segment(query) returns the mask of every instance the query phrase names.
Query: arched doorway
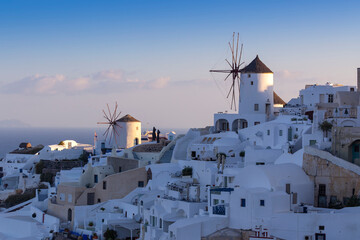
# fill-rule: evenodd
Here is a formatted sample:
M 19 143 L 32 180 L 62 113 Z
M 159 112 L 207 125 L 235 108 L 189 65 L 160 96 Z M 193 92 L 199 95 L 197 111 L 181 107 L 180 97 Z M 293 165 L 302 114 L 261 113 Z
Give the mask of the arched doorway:
M 72 209 L 69 208 L 68 210 L 68 214 L 67 218 L 68 222 L 71 222 L 72 220 Z
M 239 129 L 243 129 L 248 127 L 248 123 L 247 120 L 243 119 L 235 119 L 232 124 L 232 131 L 238 131 Z
M 216 122 L 216 131 L 229 131 L 229 122 L 225 119 L 218 119 Z

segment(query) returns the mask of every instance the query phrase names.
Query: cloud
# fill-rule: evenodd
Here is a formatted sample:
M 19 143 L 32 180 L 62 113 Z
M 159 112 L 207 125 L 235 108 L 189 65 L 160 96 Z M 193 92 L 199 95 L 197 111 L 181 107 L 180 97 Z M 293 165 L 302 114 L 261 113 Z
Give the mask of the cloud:
M 77 78 L 70 78 L 60 74 L 58 75 L 42 75 L 38 74 L 21 79 L 17 81 L 5 84 L 0 87 L 0 93 L 7 94 L 46 95 L 67 94 L 92 93 L 104 94 L 129 90 L 134 89 L 161 89 L 167 87 L 170 81 L 170 77 L 162 77 L 147 81 L 136 78 L 128 78 L 124 72 L 119 70 L 110 70 L 106 71 L 102 71 Z
M 163 77 L 147 82 L 146 84 L 147 88 L 154 89 L 160 89 L 166 87 L 168 85 L 170 78 L 168 77 Z

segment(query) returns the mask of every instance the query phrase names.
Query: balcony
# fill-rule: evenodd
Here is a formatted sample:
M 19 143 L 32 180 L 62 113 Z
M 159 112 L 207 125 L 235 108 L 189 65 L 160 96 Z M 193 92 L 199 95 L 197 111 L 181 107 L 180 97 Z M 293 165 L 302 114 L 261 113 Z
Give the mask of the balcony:
M 218 215 L 226 215 L 226 210 L 225 205 L 215 205 L 217 206 L 213 206 L 213 214 Z
M 325 119 L 332 118 L 357 118 L 357 108 L 338 108 L 334 109 L 328 109 L 325 113 L 324 117 Z

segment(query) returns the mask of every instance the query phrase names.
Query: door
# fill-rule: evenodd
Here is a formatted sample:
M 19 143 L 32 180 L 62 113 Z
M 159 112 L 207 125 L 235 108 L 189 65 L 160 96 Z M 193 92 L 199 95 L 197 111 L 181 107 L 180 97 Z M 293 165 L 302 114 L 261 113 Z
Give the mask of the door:
M 67 218 L 68 222 L 71 222 L 72 220 L 72 209 L 69 208 L 68 211 L 68 217 Z
M 93 205 L 95 201 L 94 202 L 95 197 L 95 193 L 87 193 L 87 205 Z
M 352 163 L 354 163 L 356 159 L 359 159 L 360 153 L 359 155 L 360 146 L 360 142 L 356 141 L 358 142 L 353 143 L 352 148 Z

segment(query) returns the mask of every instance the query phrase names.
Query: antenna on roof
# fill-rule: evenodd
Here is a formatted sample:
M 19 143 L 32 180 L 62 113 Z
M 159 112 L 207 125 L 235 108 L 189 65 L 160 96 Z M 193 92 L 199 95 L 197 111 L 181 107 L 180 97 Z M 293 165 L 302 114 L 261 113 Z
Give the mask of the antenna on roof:
M 232 81 L 230 89 L 227 95 L 228 99 L 231 93 L 232 96 L 231 103 L 231 109 L 232 109 L 234 105 L 235 112 L 236 110 L 236 94 L 235 89 L 237 84 L 238 86 L 238 90 L 240 94 L 240 74 L 241 70 L 240 67 L 245 63 L 241 61 L 243 47 L 242 43 L 239 50 L 239 33 L 237 34 L 236 45 L 236 49 L 235 46 L 235 31 L 233 34 L 233 38 L 232 45 L 229 41 L 229 45 L 232 55 L 232 60 L 230 61 L 229 62 L 226 58 L 225 60 L 231 68 L 228 70 L 210 70 L 210 72 L 226 73 L 228 74 L 224 80 L 225 82 L 231 75 L 232 77 Z
M 117 113 L 117 112 L 118 105 L 116 101 L 115 106 L 115 108 L 112 114 L 110 110 L 108 103 L 107 106 L 108 113 L 105 112 L 105 110 L 102 110 L 104 115 L 104 118 L 108 121 L 104 122 L 99 122 L 96 124 L 107 124 L 108 126 L 106 130 L 103 135 L 105 136 L 105 142 L 107 138 L 110 131 L 110 136 L 108 140 L 109 144 L 110 143 L 112 138 L 114 138 L 114 145 L 115 143 L 117 148 L 118 147 L 117 140 L 117 136 L 119 136 L 119 132 L 118 134 L 116 127 L 122 127 L 117 124 L 117 122 L 119 117 L 121 113 L 122 112 Z

